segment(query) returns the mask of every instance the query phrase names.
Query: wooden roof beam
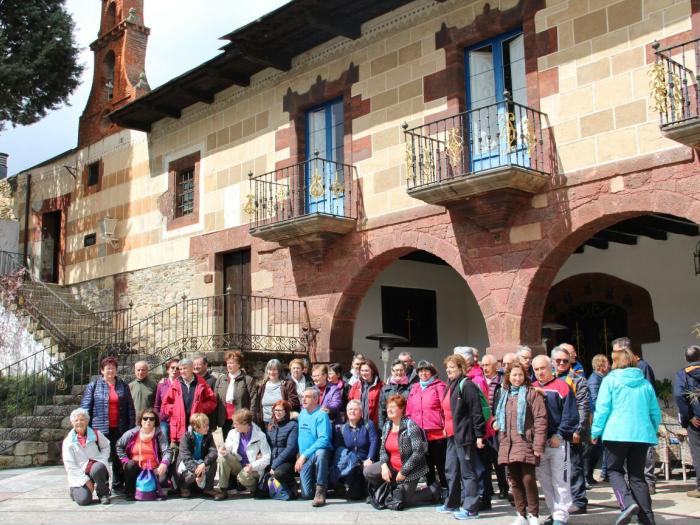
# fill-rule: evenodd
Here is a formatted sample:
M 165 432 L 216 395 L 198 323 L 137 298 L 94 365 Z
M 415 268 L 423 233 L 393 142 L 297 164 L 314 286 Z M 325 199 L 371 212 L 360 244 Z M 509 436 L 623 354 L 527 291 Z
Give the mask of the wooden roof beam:
M 271 67 L 283 71 L 289 71 L 291 68 L 291 57 L 282 56 L 272 51 L 271 52 L 254 46 L 245 44 L 239 41 L 234 41 L 232 46 L 223 46 L 227 50 L 231 48 L 241 56 L 251 62 L 267 67 Z
M 193 88 L 176 85 L 176 91 L 185 95 L 194 100 L 208 104 L 212 104 L 215 98 L 213 93 L 199 90 Z
M 144 106 L 145 108 L 162 116 L 177 119 L 181 117 L 181 109 L 171 107 L 164 105 L 152 103 L 145 103 Z
M 241 86 L 246 87 L 250 85 L 250 77 L 246 75 L 234 72 L 224 72 L 217 68 L 208 68 L 205 73 L 212 78 L 231 83 Z
M 598 249 L 604 250 L 608 249 L 609 244 L 608 241 L 597 238 L 594 236 L 587 240 L 584 244 L 587 245 L 591 246 Z
M 687 221 L 676 220 L 674 219 L 655 214 L 651 214 L 633 219 L 632 220 L 649 226 L 658 229 L 666 231 L 670 233 L 689 236 L 696 236 L 700 235 L 700 229 L 697 224 Z
M 646 227 L 626 221 L 623 221 L 607 228 L 607 230 L 621 233 L 629 235 L 635 235 L 648 237 L 657 240 L 667 240 L 667 233 L 664 231 Z

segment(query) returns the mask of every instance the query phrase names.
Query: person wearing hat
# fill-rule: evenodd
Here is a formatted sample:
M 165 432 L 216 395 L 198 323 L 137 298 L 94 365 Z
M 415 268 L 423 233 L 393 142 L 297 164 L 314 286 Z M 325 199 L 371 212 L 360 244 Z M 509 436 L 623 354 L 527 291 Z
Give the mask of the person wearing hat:
M 446 387 L 445 383 L 439 379 L 436 367 L 431 363 L 425 360 L 420 360 L 416 366 L 416 370 L 419 381 L 411 386 L 407 402 L 406 415 L 417 424 L 425 432 L 428 444 L 426 459 L 428 467 L 427 482 L 430 487 L 436 479 L 435 469 L 442 488 L 447 488 L 447 480 L 445 474 L 445 462 L 447 441 L 444 430 L 444 416 L 441 403 Z

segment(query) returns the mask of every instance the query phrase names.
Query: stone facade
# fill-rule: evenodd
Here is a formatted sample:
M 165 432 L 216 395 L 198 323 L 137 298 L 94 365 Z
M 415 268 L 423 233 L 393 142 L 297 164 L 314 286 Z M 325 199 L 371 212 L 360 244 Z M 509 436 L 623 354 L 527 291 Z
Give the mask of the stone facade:
M 700 222 L 700 178 L 695 151 L 663 137 L 650 101 L 648 69 L 654 59 L 651 44 L 655 39 L 663 44 L 692 40 L 700 7 L 694 0 L 551 0 L 447 1 L 417 0 L 364 24 L 358 40 L 336 38 L 294 58 L 291 71 L 264 70 L 252 77 L 249 87 L 233 87 L 216 94 L 213 104 L 193 103 L 177 118 L 162 118 L 148 134 L 124 129 L 32 171 L 30 253 L 40 251 L 42 211 L 64 209 L 63 284 L 114 279 L 116 305 L 128 294 L 142 314 L 187 290 L 196 297 L 223 292 L 221 254 L 250 247 L 253 293 L 306 300 L 312 327 L 319 330 L 315 360 L 348 360 L 353 348 L 353 326 L 362 297 L 377 275 L 397 258 L 415 249 L 425 250 L 445 260 L 462 276 L 478 303 L 486 323 L 491 351 L 502 353 L 521 343 L 539 345 L 544 304 L 556 273 L 575 248 L 599 230 L 620 220 L 648 213 L 666 213 Z M 405 144 L 401 124 L 420 125 L 465 110 L 464 48 L 518 27 L 524 32 L 527 105 L 545 112 L 556 153 L 554 173 L 548 183 L 501 228 L 489 231 L 477 226 L 467 213 L 423 203 L 407 194 Z M 249 236 L 245 208 L 250 190 L 247 173 L 260 174 L 296 163 L 303 154 L 303 110 L 330 97 L 342 97 L 346 120 L 344 128 L 345 162 L 356 166 L 359 216 L 356 230 L 333 243 L 319 265 L 287 248 Z M 198 153 L 197 213 L 182 227 L 168 228 L 169 167 L 173 161 Z M 104 164 L 100 191 L 90 193 L 60 167 L 69 162 L 81 168 L 98 159 Z M 84 236 L 97 230 L 99 220 L 108 215 L 118 221 L 114 246 L 100 238 L 96 246 L 83 247 Z M 27 173 L 19 174 L 15 215 L 23 218 Z M 179 267 L 170 273 L 155 269 Z M 694 56 L 685 62 L 694 68 Z

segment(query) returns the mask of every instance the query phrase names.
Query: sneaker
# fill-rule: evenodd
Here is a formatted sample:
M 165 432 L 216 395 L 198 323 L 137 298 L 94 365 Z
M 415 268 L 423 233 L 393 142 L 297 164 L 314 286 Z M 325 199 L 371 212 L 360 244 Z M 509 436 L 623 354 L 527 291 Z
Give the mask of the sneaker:
M 687 497 L 696 498 L 700 498 L 700 489 L 697 489 L 689 491 L 686 493 Z
M 459 510 L 453 513 L 453 517 L 458 520 L 473 520 L 479 518 L 478 512 L 473 513 L 466 510 L 461 507 Z
M 518 515 L 516 518 L 510 525 L 528 525 L 528 519 L 521 515 Z
M 218 490 L 214 495 L 214 500 L 217 501 L 222 501 L 226 499 L 227 499 L 228 495 L 226 490 Z
M 633 516 L 639 512 L 639 506 L 635 503 L 622 510 L 620 514 L 615 522 L 615 525 L 627 525 L 630 523 Z
M 100 497 L 100 502 L 102 505 L 106 505 L 110 504 L 110 500 L 109 496 L 105 495 L 104 495 Z
M 569 515 L 580 515 L 587 514 L 587 508 L 585 507 L 571 506 L 569 509 Z
M 528 514 L 527 521 L 527 525 L 539 525 L 539 521 L 537 516 L 529 515 Z
M 551 515 L 547 517 L 542 524 L 543 525 L 553 525 L 554 521 L 553 517 Z
M 450 507 L 445 504 L 442 505 L 436 508 L 436 512 L 446 514 L 453 514 L 459 509 Z
M 181 487 L 180 490 L 180 494 L 182 498 L 190 498 L 191 496 L 191 491 L 189 488 Z

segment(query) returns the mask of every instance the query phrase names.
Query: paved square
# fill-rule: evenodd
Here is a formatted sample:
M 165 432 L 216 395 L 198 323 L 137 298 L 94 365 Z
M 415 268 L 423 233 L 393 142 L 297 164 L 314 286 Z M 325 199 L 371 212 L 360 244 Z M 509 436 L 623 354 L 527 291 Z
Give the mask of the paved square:
M 228 523 L 255 524 L 309 525 L 314 521 L 331 525 L 378 524 L 387 525 L 400 524 L 404 525 L 453 524 L 457 522 L 451 516 L 437 514 L 432 506 L 409 509 L 402 512 L 377 511 L 364 503 L 352 503 L 333 499 L 323 508 L 313 509 L 308 501 L 283 502 L 245 498 L 216 502 L 199 498 L 185 499 L 175 497 L 163 502 L 128 502 L 121 498 L 114 498 L 112 504 L 105 506 L 97 504 L 81 508 L 70 500 L 63 466 L 0 471 L 0 525 L 32 525 L 37 524 L 64 525 L 85 523 L 102 525 L 121 524 L 224 524 Z M 657 524 L 686 525 L 700 519 L 700 504 L 684 495 L 691 485 L 671 485 L 660 483 L 654 502 Z M 618 513 L 607 484 L 589 492 L 589 515 L 571 517 L 571 525 L 600 525 L 613 523 Z M 514 511 L 508 503 L 494 499 L 494 510 L 482 514 L 479 521 L 496 525 L 508 525 L 514 520 Z

